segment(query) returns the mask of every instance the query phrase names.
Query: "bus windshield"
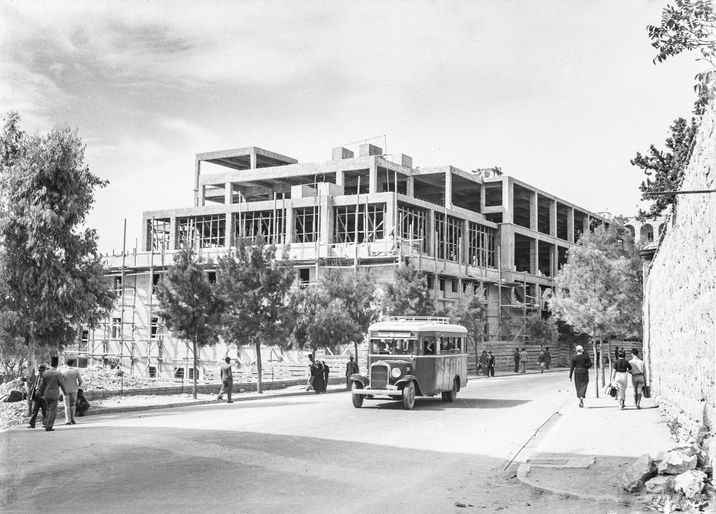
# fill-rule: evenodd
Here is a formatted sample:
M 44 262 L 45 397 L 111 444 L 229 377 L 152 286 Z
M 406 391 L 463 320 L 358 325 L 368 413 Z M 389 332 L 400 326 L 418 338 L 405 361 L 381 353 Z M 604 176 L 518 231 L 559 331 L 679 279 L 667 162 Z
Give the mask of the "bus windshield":
M 415 339 L 403 339 L 399 338 L 379 339 L 371 339 L 371 353 L 374 354 L 399 355 L 412 355 L 416 354 L 417 342 Z

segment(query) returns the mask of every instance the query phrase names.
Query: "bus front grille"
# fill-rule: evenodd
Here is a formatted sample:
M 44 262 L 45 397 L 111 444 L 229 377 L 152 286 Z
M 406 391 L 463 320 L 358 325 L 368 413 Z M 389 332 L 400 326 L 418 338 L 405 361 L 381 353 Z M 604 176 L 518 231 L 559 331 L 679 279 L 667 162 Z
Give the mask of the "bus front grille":
M 371 367 L 370 387 L 373 389 L 386 389 L 388 382 L 388 366 L 384 364 L 378 364 Z

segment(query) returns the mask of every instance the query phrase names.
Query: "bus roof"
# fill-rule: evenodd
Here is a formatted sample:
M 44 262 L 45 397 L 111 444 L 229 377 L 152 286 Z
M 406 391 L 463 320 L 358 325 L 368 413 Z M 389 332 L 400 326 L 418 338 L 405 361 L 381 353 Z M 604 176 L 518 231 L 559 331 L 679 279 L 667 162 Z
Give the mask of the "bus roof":
M 407 330 L 424 332 L 431 331 L 467 333 L 467 329 L 460 325 L 450 323 L 449 318 L 427 317 L 394 317 L 373 324 L 369 327 L 369 331 L 403 331 Z

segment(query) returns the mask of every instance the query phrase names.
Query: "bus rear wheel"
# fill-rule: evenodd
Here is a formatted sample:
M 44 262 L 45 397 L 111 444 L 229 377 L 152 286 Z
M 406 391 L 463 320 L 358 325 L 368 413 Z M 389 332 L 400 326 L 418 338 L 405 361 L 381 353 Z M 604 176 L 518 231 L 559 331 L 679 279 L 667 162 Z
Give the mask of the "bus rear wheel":
M 364 395 L 352 393 L 352 403 L 355 408 L 361 408 L 363 404 L 364 399 Z M 358 389 L 362 389 L 362 386 L 358 383 L 354 383 L 354 387 Z
M 454 402 L 456 398 L 459 387 L 458 379 L 456 378 L 453 382 L 452 390 L 448 391 L 442 392 L 442 402 Z
M 402 391 L 402 401 L 404 409 L 409 410 L 413 409 L 415 401 L 415 397 L 416 393 L 415 390 L 415 386 L 413 382 L 408 382 L 404 387 Z

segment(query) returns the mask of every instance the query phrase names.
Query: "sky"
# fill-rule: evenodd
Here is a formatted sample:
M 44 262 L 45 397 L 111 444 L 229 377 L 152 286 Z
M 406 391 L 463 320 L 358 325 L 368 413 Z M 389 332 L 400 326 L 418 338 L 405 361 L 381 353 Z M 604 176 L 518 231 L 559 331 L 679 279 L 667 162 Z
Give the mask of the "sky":
M 642 171 L 629 164 L 637 151 L 646 152 L 652 143 L 662 148 L 671 121 L 692 111 L 694 75 L 700 70 L 695 55 L 684 54 L 656 65 L 645 26 L 658 23 L 667 0 L 601 0 L 309 1 L 239 1 L 235 2 L 101 1 L 43 2 L 0 0 L 0 105 L 3 114 L 17 109 L 27 132 L 46 132 L 61 123 L 76 128 L 86 145 L 86 159 L 93 173 L 110 182 L 98 192 L 87 223 L 98 230 L 100 251 L 122 250 L 124 218 L 127 222 L 127 249 L 141 241 L 142 211 L 192 206 L 195 153 L 255 145 L 306 162 L 330 160 L 332 147 L 380 136 L 373 142 L 388 152 L 410 154 L 417 166 L 453 165 L 464 170 L 500 166 L 504 173 L 592 211 L 636 215 Z

